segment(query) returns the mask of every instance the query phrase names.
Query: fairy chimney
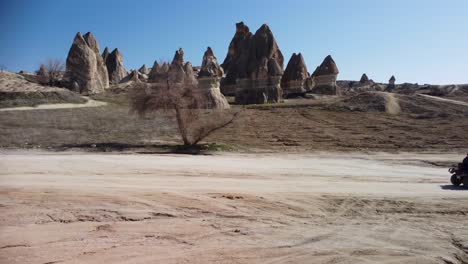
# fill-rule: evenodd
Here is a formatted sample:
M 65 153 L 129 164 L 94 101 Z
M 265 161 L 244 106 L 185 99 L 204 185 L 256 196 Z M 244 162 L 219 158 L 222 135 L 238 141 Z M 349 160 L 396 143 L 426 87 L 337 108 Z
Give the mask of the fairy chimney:
M 324 60 L 321 65 L 316 68 L 312 75 L 312 80 L 313 84 L 312 93 L 328 95 L 334 95 L 338 94 L 336 82 L 339 71 L 337 67 L 335 62 L 331 56 L 332 55 L 328 55 Z
M 104 56 L 105 54 L 102 56 L 106 58 L 105 62 L 109 77 L 109 82 L 112 84 L 117 84 L 122 81 L 121 80 L 125 78 L 127 74 L 127 72 L 123 64 L 123 57 L 119 50 L 116 47 L 111 53 Z
M 198 83 L 196 91 L 194 91 L 196 100 L 196 105 L 198 108 L 219 109 L 225 109 L 230 108 L 229 104 L 226 99 L 221 92 L 220 87 L 220 79 L 223 75 L 223 71 L 221 67 L 218 63 L 216 58 L 211 48 L 209 46 L 204 54 L 201 67 L 198 76 Z
M 79 92 L 85 94 L 93 94 L 102 92 L 109 87 L 109 79 L 107 70 L 99 50 L 99 46 L 94 36 L 89 32 L 83 36 L 78 32 L 75 37 L 68 54 L 66 62 L 66 70 L 70 80 L 70 83 L 77 87 Z
M 369 83 L 369 79 L 367 75 L 366 74 L 365 72 L 361 77 L 360 82 L 359 80 L 360 84 L 365 84 Z
M 283 74 L 283 67 L 284 59 L 271 30 L 266 24 L 263 24 L 256 32 L 250 41 L 247 68 L 247 78 L 237 79 L 236 86 L 235 101 L 239 104 L 252 104 L 275 103 L 280 101 L 282 97 L 281 83 L 281 78 Z
M 138 70 L 139 72 L 143 74 L 148 75 L 149 71 L 146 66 L 146 64 L 143 64 Z
M 395 85 L 396 80 L 395 76 L 392 75 L 390 79 L 389 78 L 389 83 L 386 89 L 386 91 L 391 91 L 395 89 L 396 87 L 396 83 Z
M 244 79 L 248 77 L 247 73 L 248 63 L 249 63 L 250 47 L 252 41 L 253 35 L 250 31 L 248 26 L 247 26 L 242 22 L 238 22 L 240 23 L 236 23 L 236 30 L 234 36 L 231 41 L 228 48 L 228 52 L 221 66 L 223 68 L 225 75 L 221 82 L 221 90 L 224 95 L 234 95 L 235 93 L 237 81 L 239 79 Z
M 281 85 L 283 92 L 283 97 L 293 94 L 302 94 L 306 92 L 310 89 L 307 84 L 307 80 L 309 77 L 308 71 L 303 57 L 301 53 L 293 53 L 288 63 L 281 80 Z

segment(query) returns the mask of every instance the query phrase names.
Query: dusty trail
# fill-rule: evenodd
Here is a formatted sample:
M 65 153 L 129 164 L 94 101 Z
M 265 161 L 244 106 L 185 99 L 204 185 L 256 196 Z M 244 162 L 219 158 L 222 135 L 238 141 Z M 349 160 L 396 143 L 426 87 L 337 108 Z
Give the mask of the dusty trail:
M 25 106 L 21 107 L 1 108 L 0 107 L 0 111 L 17 111 L 34 110 L 55 109 L 64 109 L 77 108 L 94 107 L 98 107 L 107 105 L 107 103 L 106 102 L 98 101 L 83 96 L 87 101 L 88 102 L 82 104 L 64 103 L 48 104 L 44 104 L 38 105 L 34 107 Z
M 422 96 L 433 100 L 446 102 L 447 103 L 455 104 L 464 106 L 468 106 L 468 102 L 459 101 L 445 98 L 438 97 L 436 96 L 432 96 L 424 94 L 419 94 L 417 95 Z
M 0 157 L 0 263 L 312 263 L 466 263 L 468 259 L 468 233 L 466 229 L 468 209 L 468 189 L 455 189 L 448 185 L 448 174 L 445 167 L 437 167 L 430 164 L 450 164 L 461 156 L 454 154 L 388 154 L 384 153 L 364 154 L 357 153 L 337 154 L 332 153 L 251 155 L 226 154 L 210 156 L 138 155 L 30 152 L 3 151 Z
M 386 107 L 386 112 L 389 114 L 395 115 L 399 113 L 401 110 L 398 100 L 394 95 L 394 94 L 383 92 L 379 92 L 379 94 L 383 96 L 385 98 L 386 102 L 385 109 Z

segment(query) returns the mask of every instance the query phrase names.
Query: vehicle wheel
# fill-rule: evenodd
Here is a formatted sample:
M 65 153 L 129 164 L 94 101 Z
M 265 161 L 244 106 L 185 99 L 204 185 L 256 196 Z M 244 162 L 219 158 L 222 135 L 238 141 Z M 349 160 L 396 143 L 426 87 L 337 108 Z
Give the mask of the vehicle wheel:
M 451 183 L 455 186 L 460 186 L 461 184 L 461 179 L 458 178 L 457 175 L 452 175 L 451 178 Z

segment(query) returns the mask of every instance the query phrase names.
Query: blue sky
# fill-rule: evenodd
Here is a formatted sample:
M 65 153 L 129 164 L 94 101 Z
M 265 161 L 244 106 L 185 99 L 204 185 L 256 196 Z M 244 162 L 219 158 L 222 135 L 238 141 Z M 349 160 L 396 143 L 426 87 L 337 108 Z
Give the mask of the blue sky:
M 244 21 L 254 33 L 264 22 L 270 26 L 286 59 L 285 66 L 293 52 L 302 52 L 310 72 L 330 53 L 340 69 L 339 79 L 359 79 L 363 72 L 376 81 L 387 81 L 393 73 L 397 78 L 397 82 L 440 83 L 468 83 L 468 0 L 299 0 L 206 0 L 192 1 L 188 0 L 154 1 L 43 0 L 39 1 L 11 0 L 0 0 L 0 24 L 3 32 L 0 41 L 0 63 L 12 71 L 26 70 L 32 71 L 48 58 L 59 58 L 65 60 L 74 36 L 79 31 L 85 33 L 90 30 L 97 38 L 102 51 L 106 45 L 111 49 L 118 47 L 123 54 L 126 69 L 137 68 L 145 63 L 150 68 L 155 59 L 171 60 L 176 48 L 183 47 L 186 59 L 199 66 L 206 47 L 210 45 L 221 63 L 224 59 L 229 43 L 235 31 L 235 22 Z

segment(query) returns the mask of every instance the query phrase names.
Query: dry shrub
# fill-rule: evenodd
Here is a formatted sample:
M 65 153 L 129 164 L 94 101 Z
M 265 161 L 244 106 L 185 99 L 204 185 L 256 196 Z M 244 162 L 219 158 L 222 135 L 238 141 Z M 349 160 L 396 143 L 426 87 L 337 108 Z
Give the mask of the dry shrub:
M 197 144 L 212 133 L 227 126 L 235 121 L 241 111 L 227 109 L 204 109 L 202 98 L 197 98 L 196 88 L 195 84 L 173 83 L 169 81 L 165 83 L 136 83 L 130 90 L 130 105 L 131 113 L 135 113 L 142 117 L 146 114 L 158 112 L 174 114 L 180 135 L 183 141 L 184 145 L 192 146 Z
M 36 73 L 38 74 L 39 79 L 38 79 L 40 83 L 49 85 L 50 86 L 55 86 L 60 80 L 65 69 L 65 65 L 62 60 L 58 59 L 48 59 L 45 63 L 41 64 L 39 69 Z

